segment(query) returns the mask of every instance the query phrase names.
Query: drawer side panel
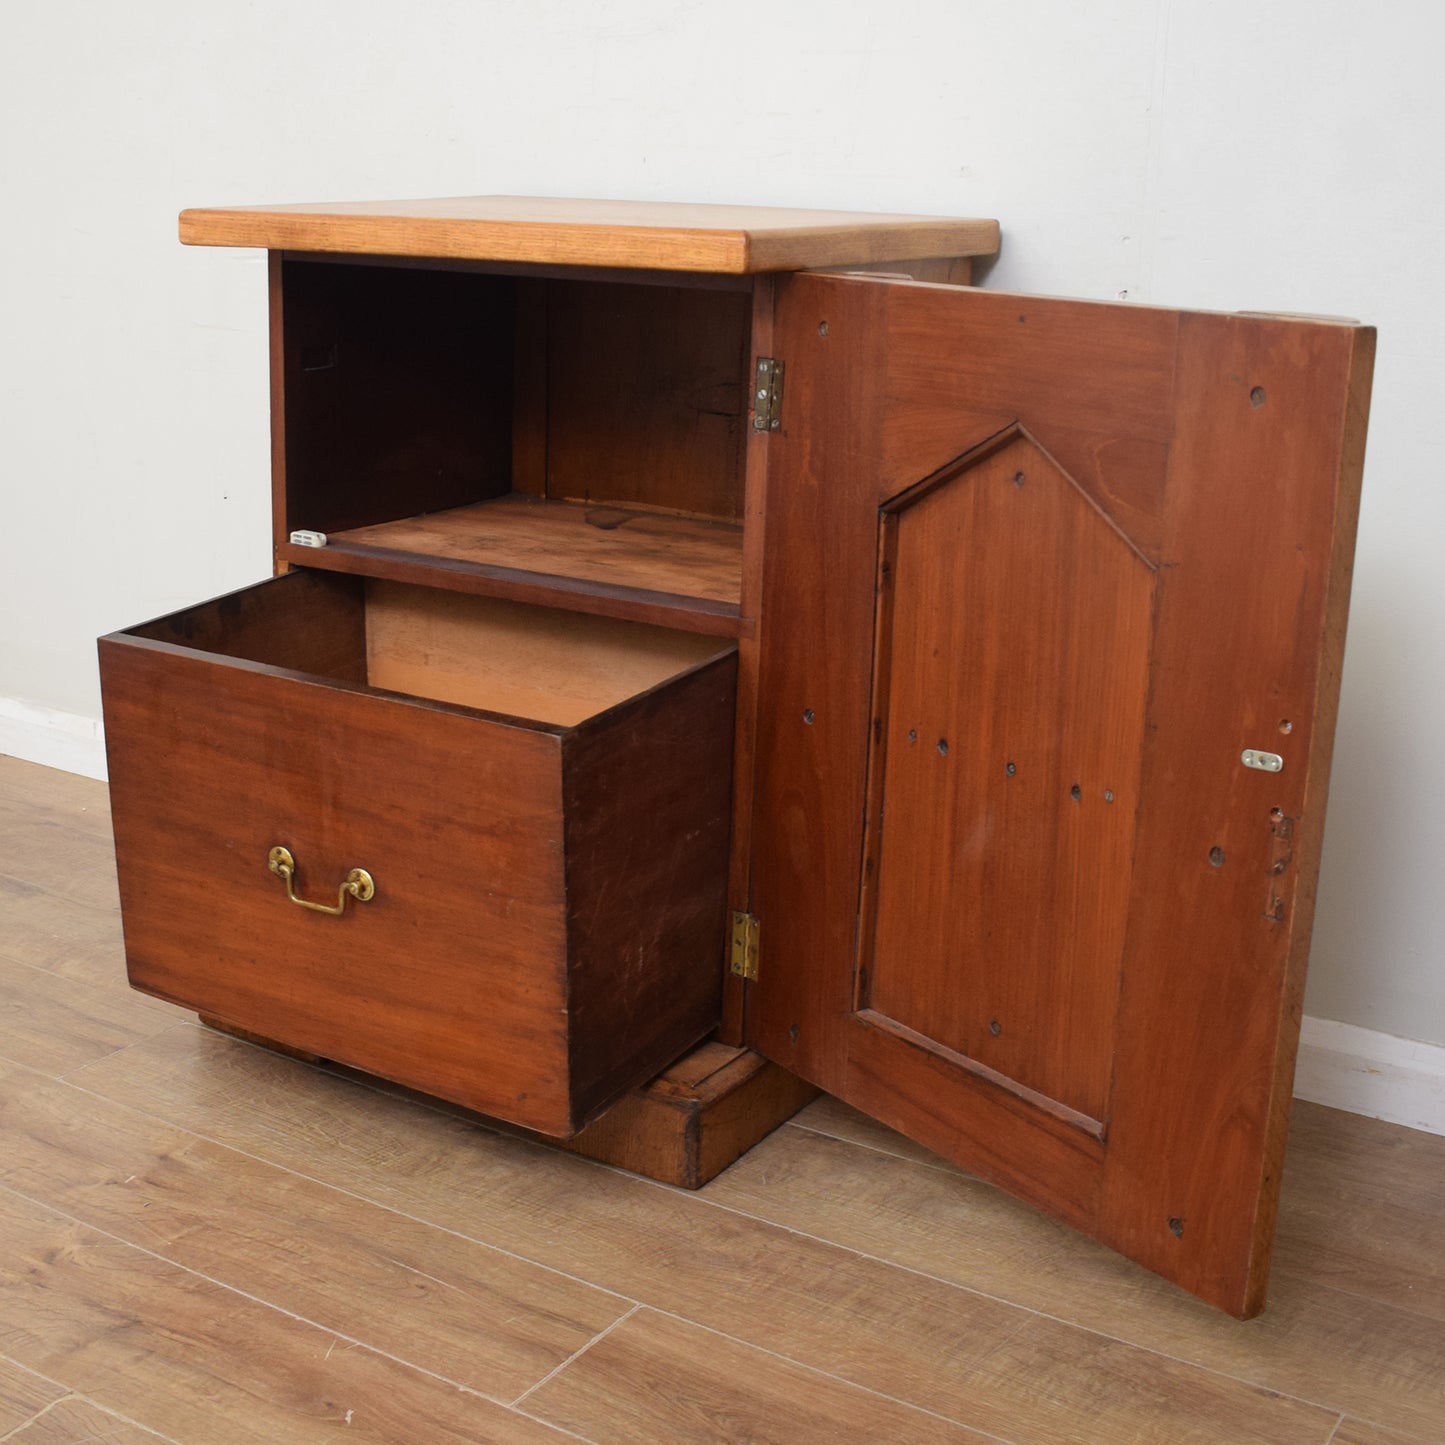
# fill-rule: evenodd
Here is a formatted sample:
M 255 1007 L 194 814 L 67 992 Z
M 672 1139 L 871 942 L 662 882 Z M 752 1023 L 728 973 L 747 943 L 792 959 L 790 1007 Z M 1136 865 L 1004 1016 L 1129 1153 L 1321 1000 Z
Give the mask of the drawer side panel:
M 721 1007 L 737 658 L 734 652 L 596 719 L 566 740 L 564 757 L 571 975 L 572 1062 L 578 1126 L 625 1090 L 656 1074 L 719 1023 Z

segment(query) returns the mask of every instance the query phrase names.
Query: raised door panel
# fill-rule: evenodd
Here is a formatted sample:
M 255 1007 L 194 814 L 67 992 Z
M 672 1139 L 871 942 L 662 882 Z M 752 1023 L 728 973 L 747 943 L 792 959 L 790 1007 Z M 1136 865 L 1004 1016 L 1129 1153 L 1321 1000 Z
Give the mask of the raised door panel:
M 766 1055 L 1238 1315 L 1262 1306 L 1290 1092 L 1344 630 L 1373 335 L 1355 325 L 1181 313 L 1022 298 L 860 278 L 800 276 L 780 285 L 776 350 L 789 366 L 784 428 L 771 442 L 752 909 L 762 918 L 762 970 L 747 1003 L 748 1040 Z M 1279 753 L 1280 772 L 1245 767 L 1246 748 Z
M 1098 1135 L 1107 1103 L 1136 814 L 1155 569 L 1032 437 L 1016 428 L 891 502 L 882 512 L 870 779 L 856 1004 L 872 1024 L 923 1040 L 945 1056 Z

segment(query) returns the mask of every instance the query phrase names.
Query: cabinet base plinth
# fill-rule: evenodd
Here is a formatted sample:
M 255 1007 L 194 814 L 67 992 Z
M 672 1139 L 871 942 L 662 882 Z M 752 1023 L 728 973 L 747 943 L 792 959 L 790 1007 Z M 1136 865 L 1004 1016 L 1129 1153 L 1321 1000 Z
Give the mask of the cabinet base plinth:
M 602 1117 L 571 1139 L 559 1139 L 503 1125 L 508 1131 L 678 1187 L 699 1189 L 817 1096 L 818 1089 L 750 1050 L 706 1041 L 648 1083 L 632 1091 Z M 313 1065 L 327 1062 L 317 1055 L 200 1013 L 199 1020 L 213 1030 Z
M 638 1088 L 573 1139 L 543 1141 L 678 1187 L 696 1189 L 707 1183 L 818 1095 L 818 1089 L 750 1050 L 711 1042 L 702 1044 L 643 1087 Z

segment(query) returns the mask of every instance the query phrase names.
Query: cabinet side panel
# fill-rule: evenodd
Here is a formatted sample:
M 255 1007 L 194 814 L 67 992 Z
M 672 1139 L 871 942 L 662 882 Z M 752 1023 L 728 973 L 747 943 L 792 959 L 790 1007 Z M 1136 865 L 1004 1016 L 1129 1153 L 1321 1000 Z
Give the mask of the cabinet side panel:
M 737 659 L 731 654 L 586 724 L 564 742 L 564 792 L 567 821 L 567 908 L 571 947 L 569 1010 L 578 1125 L 625 1090 L 658 1072 L 718 1023 L 721 1005 Z
M 282 263 L 282 334 L 280 363 L 284 410 L 285 533 L 298 529 L 333 532 L 474 502 L 510 489 L 513 418 L 514 297 L 511 279 L 416 268 L 325 264 L 287 258 Z

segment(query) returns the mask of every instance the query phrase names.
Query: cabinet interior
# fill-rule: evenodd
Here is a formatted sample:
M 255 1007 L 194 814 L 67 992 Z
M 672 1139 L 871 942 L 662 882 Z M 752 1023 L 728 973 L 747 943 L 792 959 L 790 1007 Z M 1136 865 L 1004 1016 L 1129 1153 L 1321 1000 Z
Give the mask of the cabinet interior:
M 280 261 L 275 398 L 279 445 L 278 552 L 286 562 L 421 581 L 440 568 L 451 584 L 501 575 L 557 580 L 598 597 L 672 598 L 684 627 L 691 609 L 706 617 L 736 616 L 740 589 L 745 433 L 749 410 L 751 287 L 737 279 L 594 280 L 287 256 Z M 292 545 L 293 531 L 326 533 L 324 549 Z

